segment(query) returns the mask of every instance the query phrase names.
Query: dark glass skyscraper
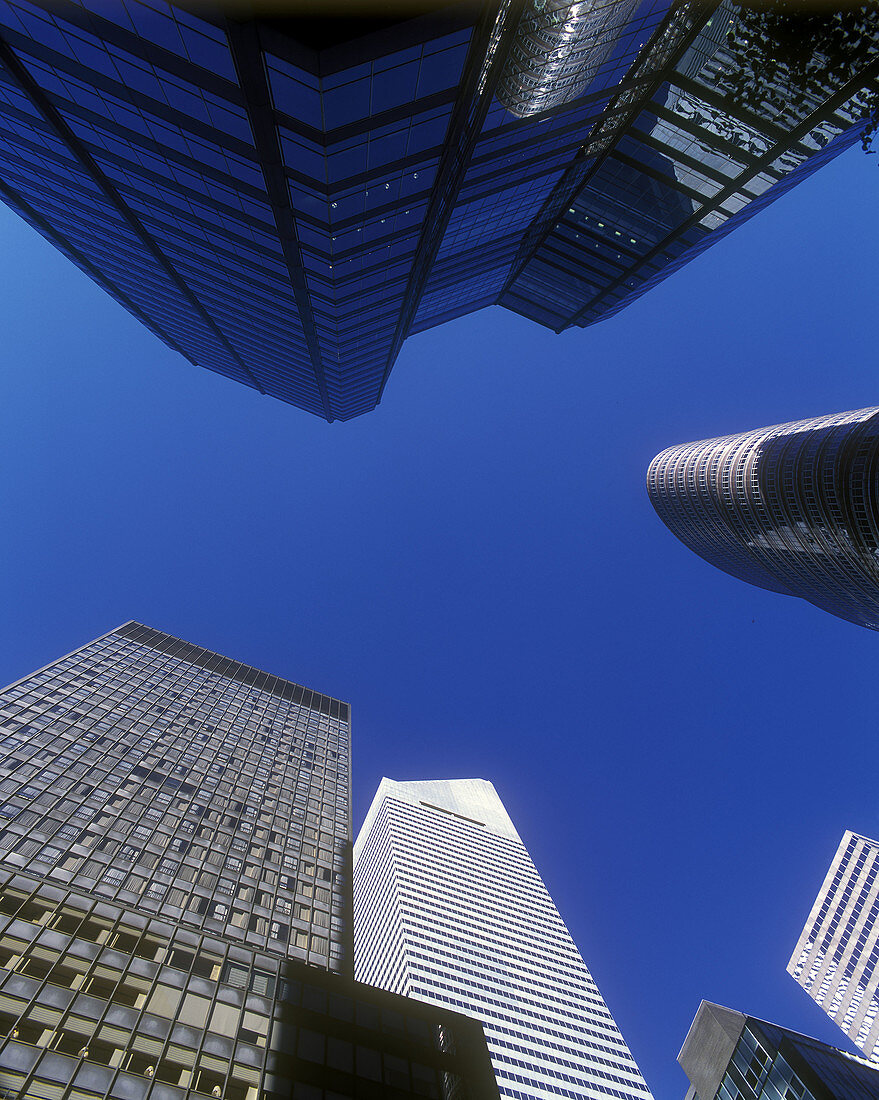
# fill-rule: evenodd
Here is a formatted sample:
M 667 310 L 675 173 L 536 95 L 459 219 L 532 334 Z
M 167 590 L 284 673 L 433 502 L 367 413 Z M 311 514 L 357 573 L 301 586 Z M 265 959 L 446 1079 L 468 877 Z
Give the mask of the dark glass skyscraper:
M 403 342 L 409 335 L 497 302 L 558 331 L 591 323 L 615 312 L 857 139 L 879 68 L 869 42 L 849 64 L 828 66 L 824 84 L 743 102 L 734 82 L 745 63 L 726 33 L 739 17 L 731 4 L 618 0 L 599 5 L 511 0 L 367 20 L 239 19 L 208 3 L 180 7 L 149 1 L 1 0 L 0 5 L 0 196 L 154 332 L 191 361 L 331 420 L 354 417 L 376 406 Z
M 42 1100 L 199 1100 L 347 1100 L 498 1100 L 484 1039 L 475 1023 L 353 982 L 350 947 L 349 709 L 347 704 L 132 622 L 0 692 L 0 1097 Z
M 647 477 L 648 494 L 660 518 L 683 543 L 710 563 L 732 575 L 771 591 L 799 596 L 841 618 L 879 630 L 879 411 L 876 407 L 774 426 L 740 434 L 669 447 L 652 460 Z
M 383 778 L 355 844 L 354 869 L 355 970 L 362 981 L 436 1005 L 450 1006 L 482 1022 L 501 1098 L 510 1100 L 652 1100 L 651 1093 L 627 1045 L 492 784 L 480 779 L 397 782 Z

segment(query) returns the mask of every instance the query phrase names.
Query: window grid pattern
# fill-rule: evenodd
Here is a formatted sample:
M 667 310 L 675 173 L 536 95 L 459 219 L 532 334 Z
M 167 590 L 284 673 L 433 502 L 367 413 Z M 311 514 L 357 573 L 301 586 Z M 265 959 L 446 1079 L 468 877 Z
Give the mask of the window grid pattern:
M 612 88 L 624 77 L 642 43 L 653 33 L 669 6 L 662 0 L 645 4 L 614 35 L 614 48 L 587 82 L 586 93 L 569 102 L 540 112 L 540 117 L 526 122 L 510 113 L 503 91 L 487 112 L 465 175 L 413 325 L 418 331 L 498 299 L 524 236 L 553 188 L 582 145 L 584 135 L 595 126 L 605 108 Z M 522 30 L 520 25 L 505 67 L 514 65 Z
M 355 966 L 357 979 L 469 1014 L 482 1021 L 501 1096 L 522 1100 L 561 1096 L 649 1100 L 650 1094 L 640 1072 L 525 849 L 490 784 L 480 781 L 410 784 L 383 781 L 355 847 L 354 901 L 355 923 Z
M 879 409 L 872 407 L 669 448 L 651 461 L 647 477 L 648 494 L 660 518 L 684 544 L 718 568 L 758 586 L 781 593 L 796 595 L 835 615 L 871 629 L 879 629 L 879 492 L 876 473 L 879 459 Z
M 405 337 L 489 304 L 501 304 L 556 330 L 610 316 L 855 141 L 876 71 L 836 74 L 822 103 L 791 94 L 784 115 L 756 119 L 731 106 L 724 79 L 736 64 L 724 47 L 727 15 L 664 0 L 610 0 L 587 8 L 564 1 L 513 9 L 507 0 L 476 14 L 400 21 L 352 43 L 312 46 L 272 20 L 238 25 L 207 5 L 190 10 L 154 1 L 0 0 L 0 197 L 168 345 L 201 366 L 330 420 L 351 418 L 375 408 Z M 669 71 L 669 26 L 707 19 L 696 41 Z
M 879 1061 L 879 972 L 879 842 L 850 832 L 844 834 L 788 965 L 788 972 L 872 1061 Z
M 106 1097 L 134 1100 L 177 1100 L 221 1097 L 227 1100 L 325 1100 L 362 1096 L 367 1089 L 400 1100 L 441 1100 L 454 1095 L 466 1100 L 493 1100 L 496 1096 L 482 1034 L 468 1019 L 385 995 L 272 953 L 262 953 L 224 935 L 202 934 L 177 922 L 149 916 L 26 874 L 0 869 L 0 1094 L 50 1100 L 89 1100 Z
M 335 970 L 345 970 L 349 932 L 346 911 L 350 831 L 348 706 L 252 670 L 241 679 L 218 670 L 245 667 L 134 623 L 127 625 L 0 693 L 0 863 L 25 868 L 39 862 L 49 880 L 80 885 L 133 908 L 171 915 L 180 922 Z
M 865 1060 L 808 1037 L 770 1023 L 703 1003 L 694 1025 L 698 1025 L 704 1012 L 718 1011 L 742 1022 L 740 1034 L 726 1066 L 717 1065 L 719 1083 L 713 1091 L 701 1093 L 705 1100 L 820 1100 L 832 1097 L 844 1097 L 848 1100 L 869 1100 L 876 1095 L 878 1070 Z M 711 1047 L 703 1040 L 696 1049 L 691 1049 L 686 1057 L 683 1051 L 679 1060 L 700 1078 L 701 1087 L 705 1087 L 711 1064 L 720 1057 L 716 1043 Z M 698 1069 L 694 1060 L 697 1050 L 703 1061 Z
M 760 117 L 736 103 L 728 90 L 730 78 L 742 64 L 726 47 L 726 32 L 735 17 L 726 0 L 715 11 L 702 13 L 703 27 L 670 70 L 663 71 L 642 90 L 637 110 L 630 116 L 632 93 L 622 92 L 583 148 L 582 182 L 549 232 L 545 233 L 500 299 L 500 303 L 559 331 L 573 324 L 584 326 L 616 313 L 857 140 L 869 113 L 864 88 L 873 88 L 877 67 L 867 59 L 858 70 L 829 74 L 823 101 L 792 88 L 780 89 L 788 106 L 781 111 L 767 107 Z M 615 116 L 620 120 L 611 140 L 606 134 Z M 668 47 L 660 34 L 655 48 L 663 55 Z

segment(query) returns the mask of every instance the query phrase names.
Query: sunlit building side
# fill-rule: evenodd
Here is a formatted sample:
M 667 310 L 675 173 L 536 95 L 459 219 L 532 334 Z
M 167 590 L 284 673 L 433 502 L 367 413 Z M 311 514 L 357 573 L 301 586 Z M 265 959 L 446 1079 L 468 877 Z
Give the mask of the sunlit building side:
M 583 92 L 618 41 L 637 4 L 637 0 L 531 0 L 525 6 L 498 88 L 498 98 L 517 118 L 535 115 L 574 99 Z
M 399 783 L 383 779 L 355 843 L 354 866 L 355 974 L 362 982 L 470 1015 L 481 1022 L 503 1100 L 602 1100 L 650 1100 L 650 1092 L 630 1051 L 492 784 L 480 779 Z
M 822 609 L 859 625 L 879 630 L 879 408 L 871 408 L 804 420 L 739 434 L 683 444 L 665 450 L 652 460 L 647 475 L 648 494 L 660 518 L 681 541 L 705 560 L 732 575 L 768 590 L 801 597 Z
M 879 842 L 847 831 L 841 841 L 787 967 L 794 979 L 872 1061 L 879 1062 L 879 898 Z

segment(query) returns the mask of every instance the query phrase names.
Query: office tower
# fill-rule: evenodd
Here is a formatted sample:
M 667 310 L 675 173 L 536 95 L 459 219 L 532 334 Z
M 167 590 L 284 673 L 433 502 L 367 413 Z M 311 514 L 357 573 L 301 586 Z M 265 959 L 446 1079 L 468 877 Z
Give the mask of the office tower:
M 879 961 L 879 842 L 847 831 L 843 837 L 786 969 L 794 978 L 872 1061 L 879 1061 L 879 973 L 876 968 Z
M 793 1031 L 703 1000 L 677 1059 L 692 1083 L 684 1100 L 867 1100 L 873 1100 L 879 1093 L 879 1070 L 865 1060 Z
M 450 1097 L 492 1098 L 493 1082 L 484 1040 L 469 1022 L 356 985 L 351 978 L 350 932 L 349 705 L 136 623 L 125 624 L 0 693 L 2 764 L 0 797 L 0 1096 L 172 1100 L 205 1096 L 241 1100 L 322 1100 L 324 1087 L 344 1096 Z
M 849 35 L 850 56 L 827 58 L 804 86 L 788 74 L 746 95 L 740 86 L 751 35 L 737 6 L 620 0 L 599 4 L 529 0 L 445 7 L 409 15 L 398 7 L 373 19 L 285 19 L 269 4 L 263 18 L 247 20 L 228 5 L 6 0 L 0 6 L 0 197 L 169 346 L 193 362 L 330 420 L 355 417 L 376 406 L 406 337 L 493 303 L 559 331 L 613 314 L 858 139 L 872 109 L 877 74 L 875 20 Z
M 452 1007 L 482 1021 L 501 1096 L 521 1100 L 557 1097 L 611 1096 L 623 1100 L 649 1100 L 650 1093 L 620 1033 L 493 786 L 479 779 L 399 783 L 383 778 L 355 844 L 354 869 L 355 972 L 358 980 L 434 1004 Z
M 745 433 L 674 446 L 652 460 L 647 477 L 648 494 L 660 518 L 687 547 L 723 571 L 767 590 L 800 597 L 837 616 L 872 629 L 879 629 L 879 485 L 875 471 L 879 452 L 879 407 L 782 424 Z

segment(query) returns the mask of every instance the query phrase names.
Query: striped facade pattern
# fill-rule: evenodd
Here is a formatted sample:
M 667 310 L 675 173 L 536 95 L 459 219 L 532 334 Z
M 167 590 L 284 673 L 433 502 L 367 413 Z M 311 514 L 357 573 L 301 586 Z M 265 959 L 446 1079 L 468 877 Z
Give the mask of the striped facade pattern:
M 482 1022 L 502 1100 L 650 1100 L 650 1092 L 618 1027 L 492 785 L 483 779 L 400 783 L 383 780 L 355 844 L 354 867 L 355 977 L 366 983 L 472 1016 Z
M 847 831 L 842 839 L 786 969 L 802 987 L 872 1061 L 879 1062 L 879 936 L 879 842 Z

